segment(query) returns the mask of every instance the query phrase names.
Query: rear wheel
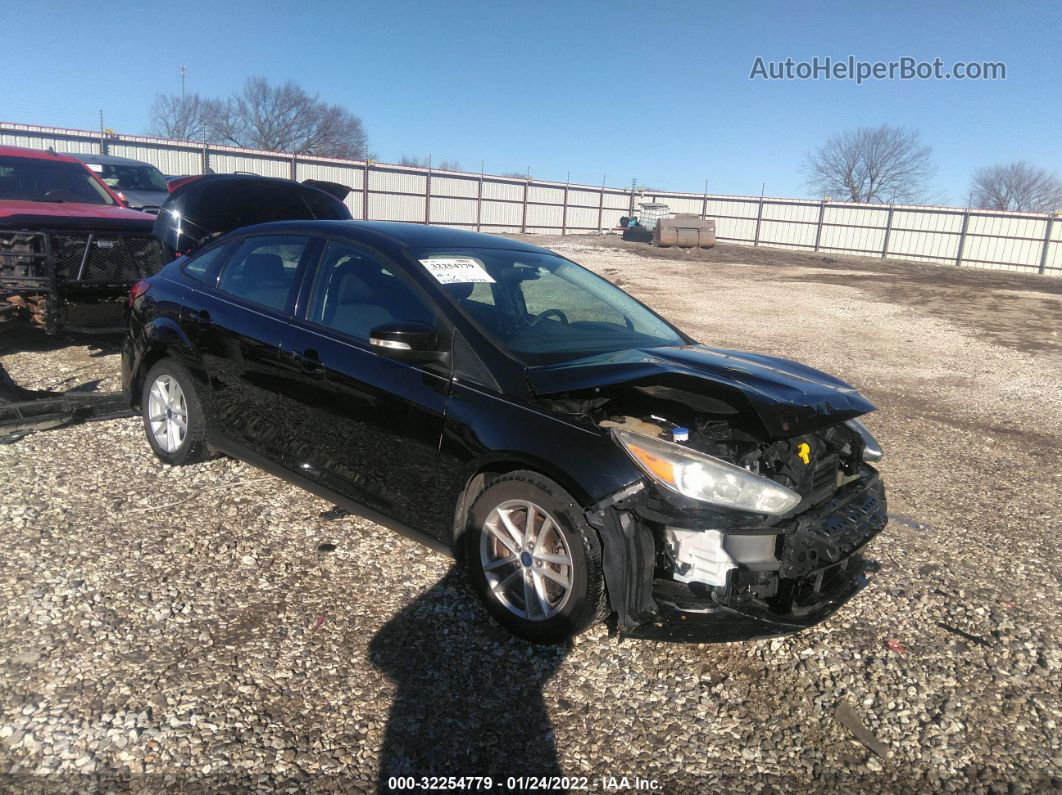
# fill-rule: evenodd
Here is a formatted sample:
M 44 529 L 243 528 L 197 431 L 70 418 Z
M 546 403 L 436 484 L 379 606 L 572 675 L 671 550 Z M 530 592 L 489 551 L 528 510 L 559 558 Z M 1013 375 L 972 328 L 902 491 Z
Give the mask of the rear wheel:
M 535 642 L 559 642 L 575 635 L 604 618 L 606 601 L 602 573 L 600 544 L 593 529 L 587 525 L 578 504 L 553 481 L 530 471 L 519 471 L 495 479 L 473 504 L 465 536 L 466 556 L 472 583 L 494 618 L 514 634 Z
M 207 459 L 209 452 L 206 442 L 206 423 L 202 407 L 190 376 L 185 368 L 176 360 L 168 358 L 154 364 L 145 379 L 141 402 L 141 408 L 145 430 L 149 443 L 158 458 L 167 464 L 178 465 L 197 463 Z

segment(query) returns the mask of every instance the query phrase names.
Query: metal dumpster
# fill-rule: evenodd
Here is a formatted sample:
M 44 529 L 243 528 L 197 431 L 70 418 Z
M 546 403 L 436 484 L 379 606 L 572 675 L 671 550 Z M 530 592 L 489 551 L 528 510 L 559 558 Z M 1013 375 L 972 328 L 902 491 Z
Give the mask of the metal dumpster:
M 694 214 L 678 214 L 672 217 L 659 219 L 655 225 L 653 244 L 659 247 L 710 248 L 714 247 L 716 241 L 715 220 L 702 218 Z

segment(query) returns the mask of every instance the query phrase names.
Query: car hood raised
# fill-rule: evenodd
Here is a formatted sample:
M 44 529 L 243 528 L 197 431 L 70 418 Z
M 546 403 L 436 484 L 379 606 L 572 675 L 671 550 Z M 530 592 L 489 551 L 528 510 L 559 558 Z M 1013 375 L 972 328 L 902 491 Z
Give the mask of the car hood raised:
M 559 364 L 528 367 L 527 378 L 532 391 L 540 397 L 623 384 L 668 386 L 723 401 L 740 411 L 744 405 L 752 409 L 772 437 L 782 438 L 800 434 L 862 415 L 874 410 L 874 406 L 855 389 L 839 379 L 799 363 L 777 357 L 713 348 L 702 345 L 686 345 L 627 350 L 593 356 Z
M 216 174 L 200 176 L 182 183 L 172 191 L 157 217 L 153 233 L 173 252 L 187 253 L 210 238 L 245 226 L 283 220 L 351 220 L 350 211 L 337 196 L 337 184 L 319 182 L 315 185 L 330 187 L 327 191 L 312 184 L 302 184 L 290 180 L 239 174 Z

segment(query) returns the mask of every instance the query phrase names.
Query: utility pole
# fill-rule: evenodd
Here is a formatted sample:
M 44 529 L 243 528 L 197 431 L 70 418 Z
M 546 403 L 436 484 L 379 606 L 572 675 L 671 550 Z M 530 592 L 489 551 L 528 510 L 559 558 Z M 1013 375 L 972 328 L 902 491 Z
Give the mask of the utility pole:
M 185 99 L 186 93 L 186 88 L 185 84 L 186 82 L 187 66 L 182 64 L 179 68 L 179 71 L 181 79 L 182 103 Z

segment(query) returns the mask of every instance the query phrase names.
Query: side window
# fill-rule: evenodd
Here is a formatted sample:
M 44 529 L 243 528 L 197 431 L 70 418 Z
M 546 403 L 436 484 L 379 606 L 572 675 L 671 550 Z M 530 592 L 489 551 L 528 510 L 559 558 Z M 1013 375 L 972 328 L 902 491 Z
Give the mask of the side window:
M 354 247 L 340 242 L 330 241 L 325 248 L 314 285 L 308 321 L 334 329 L 366 342 L 373 327 L 393 321 L 416 321 L 431 323 L 434 319 L 433 314 L 413 289 L 394 270 Z
M 224 268 L 218 287 L 223 291 L 260 305 L 282 311 L 285 307 L 299 262 L 309 244 L 309 239 L 301 236 L 275 235 L 248 238 L 241 244 Z
M 210 282 L 210 273 L 216 273 L 217 267 L 224 258 L 225 253 L 232 249 L 230 245 L 220 245 L 192 258 L 183 265 L 183 271 L 188 275 L 200 281 Z

